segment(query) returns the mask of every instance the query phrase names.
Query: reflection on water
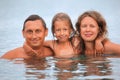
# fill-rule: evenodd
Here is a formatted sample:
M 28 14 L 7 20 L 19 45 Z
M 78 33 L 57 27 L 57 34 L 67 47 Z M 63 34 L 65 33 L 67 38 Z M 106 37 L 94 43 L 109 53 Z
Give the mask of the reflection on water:
M 88 58 L 84 57 L 75 59 L 56 59 L 52 57 L 47 57 L 46 59 L 36 60 L 29 60 L 17 59 L 12 61 L 6 60 L 1 59 L 0 62 L 0 74 L 1 80 L 119 80 L 120 78 L 119 79 L 120 74 L 119 69 L 120 65 L 117 63 L 120 63 L 120 59 L 118 58 L 108 58 L 102 57 Z

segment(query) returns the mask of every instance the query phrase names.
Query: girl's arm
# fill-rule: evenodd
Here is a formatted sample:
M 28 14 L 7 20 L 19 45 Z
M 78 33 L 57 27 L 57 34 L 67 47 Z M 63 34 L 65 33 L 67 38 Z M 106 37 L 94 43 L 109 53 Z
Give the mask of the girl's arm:
M 53 47 L 54 43 L 53 45 L 54 41 L 52 40 L 47 40 L 49 41 L 45 41 L 43 45 L 46 47 L 48 47 L 52 49 L 53 49 Z

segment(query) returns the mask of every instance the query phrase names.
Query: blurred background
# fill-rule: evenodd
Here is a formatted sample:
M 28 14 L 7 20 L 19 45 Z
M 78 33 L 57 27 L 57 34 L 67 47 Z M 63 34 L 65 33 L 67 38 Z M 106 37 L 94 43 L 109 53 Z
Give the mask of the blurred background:
M 24 20 L 30 15 L 33 14 L 37 14 L 41 16 L 45 21 L 49 30 L 49 33 L 45 40 L 48 40 L 53 39 L 51 32 L 51 21 L 54 15 L 59 12 L 64 12 L 68 14 L 70 16 L 74 26 L 76 22 L 79 15 L 88 10 L 95 10 L 99 12 L 103 15 L 106 20 L 108 28 L 108 32 L 109 32 L 108 36 L 113 42 L 118 43 L 120 44 L 120 36 L 119 38 L 120 32 L 120 25 L 119 27 L 120 21 L 120 0 L 0 0 L 0 56 L 2 55 L 9 50 L 10 50 L 23 45 L 24 41 L 24 39 L 22 35 L 22 29 Z

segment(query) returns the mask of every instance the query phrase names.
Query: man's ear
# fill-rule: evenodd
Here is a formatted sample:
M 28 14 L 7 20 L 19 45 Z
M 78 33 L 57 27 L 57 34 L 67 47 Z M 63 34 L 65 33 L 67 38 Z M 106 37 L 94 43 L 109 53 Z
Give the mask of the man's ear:
M 23 30 L 22 29 L 22 34 L 25 39 L 25 35 Z
M 49 35 L 48 34 L 48 29 L 46 29 L 45 32 L 45 36 Z

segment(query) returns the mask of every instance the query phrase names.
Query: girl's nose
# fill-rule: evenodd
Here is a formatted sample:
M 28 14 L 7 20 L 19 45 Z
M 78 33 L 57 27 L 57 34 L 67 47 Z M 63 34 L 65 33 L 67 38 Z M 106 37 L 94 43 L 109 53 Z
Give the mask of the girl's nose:
M 64 33 L 62 29 L 60 32 L 61 35 Z

